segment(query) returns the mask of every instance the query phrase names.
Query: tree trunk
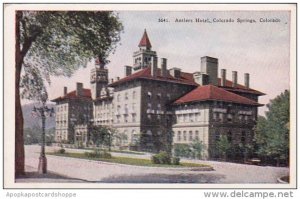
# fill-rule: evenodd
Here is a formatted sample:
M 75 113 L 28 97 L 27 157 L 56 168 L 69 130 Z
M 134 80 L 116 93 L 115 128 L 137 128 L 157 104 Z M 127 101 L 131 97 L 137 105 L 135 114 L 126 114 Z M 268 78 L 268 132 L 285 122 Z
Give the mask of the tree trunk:
M 15 63 L 16 67 L 15 76 L 15 176 L 24 175 L 25 171 L 24 153 L 24 149 L 23 128 L 23 117 L 20 98 L 20 92 L 19 88 L 20 84 L 20 78 L 22 67 L 23 57 L 21 53 L 20 46 L 20 27 L 19 22 L 22 16 L 22 11 L 21 13 L 20 11 L 16 13 L 16 34 L 15 55 Z

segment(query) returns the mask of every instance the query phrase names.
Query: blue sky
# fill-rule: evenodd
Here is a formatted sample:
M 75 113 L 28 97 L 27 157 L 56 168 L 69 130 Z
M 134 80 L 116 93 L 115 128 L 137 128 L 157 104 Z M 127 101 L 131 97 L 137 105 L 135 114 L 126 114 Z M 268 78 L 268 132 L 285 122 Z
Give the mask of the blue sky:
M 250 73 L 250 87 L 268 94 L 260 98 L 260 103 L 266 104 L 271 99 L 286 89 L 289 89 L 289 70 L 290 66 L 289 55 L 290 25 L 289 16 L 289 12 L 283 11 L 204 11 L 174 11 L 170 12 L 162 11 L 120 11 L 119 15 L 124 27 L 124 31 L 121 35 L 121 44 L 117 48 L 115 54 L 109 57 L 111 62 L 107 66 L 111 77 L 124 76 L 123 65 L 132 65 L 133 60 L 132 55 L 134 51 L 138 50 L 138 44 L 145 28 L 147 29 L 148 35 L 152 44 L 152 49 L 156 51 L 159 58 L 164 57 L 168 59 L 168 68 L 174 67 L 178 67 L 187 72 L 195 72 L 200 70 L 200 57 L 205 56 L 211 56 L 219 59 L 219 75 L 222 68 L 227 69 L 227 78 L 231 80 L 231 71 L 235 70 L 238 71 L 238 82 L 243 85 L 244 79 L 244 73 Z M 51 99 L 62 95 L 63 91 L 63 86 L 67 86 L 69 91 L 75 89 L 76 82 L 83 82 L 85 88 L 89 88 L 90 69 L 94 66 L 90 63 L 87 68 L 78 70 L 71 78 L 56 77 L 52 77 L 52 83 L 48 90 Z M 254 19 L 258 23 L 175 23 L 175 18 L 182 19 L 208 18 L 237 19 Z M 260 18 L 275 18 L 280 19 L 280 23 L 259 23 Z M 165 23 L 159 23 L 158 18 L 166 18 L 171 22 Z M 260 114 L 263 114 L 266 109 L 260 107 Z

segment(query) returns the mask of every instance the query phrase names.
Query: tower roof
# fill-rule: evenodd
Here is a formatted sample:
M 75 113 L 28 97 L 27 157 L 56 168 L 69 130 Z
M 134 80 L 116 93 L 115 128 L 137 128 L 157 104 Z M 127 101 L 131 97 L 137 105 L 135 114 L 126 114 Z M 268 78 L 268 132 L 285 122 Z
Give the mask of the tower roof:
M 139 46 L 140 47 L 144 47 L 151 48 L 151 46 L 152 48 L 151 43 L 149 39 L 145 28 L 144 33 L 140 41 Z

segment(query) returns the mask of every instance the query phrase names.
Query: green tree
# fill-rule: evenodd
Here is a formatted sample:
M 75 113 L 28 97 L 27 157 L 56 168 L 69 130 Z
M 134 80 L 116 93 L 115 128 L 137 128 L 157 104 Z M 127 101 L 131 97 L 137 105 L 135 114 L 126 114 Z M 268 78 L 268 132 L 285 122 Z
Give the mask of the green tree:
M 288 163 L 289 157 L 289 129 L 290 117 L 289 115 L 290 111 L 289 109 L 290 105 L 289 101 L 290 95 L 290 91 L 286 90 L 275 98 L 271 100 L 269 104 L 267 104 L 268 111 L 266 113 L 266 117 L 259 117 L 257 124 L 255 128 L 255 138 L 257 146 L 257 152 L 260 156 L 264 157 L 273 158 L 275 159 L 278 166 L 282 159 Z
M 193 141 L 193 142 L 190 147 L 191 147 L 191 151 L 192 155 L 195 159 L 202 159 L 202 155 L 205 148 L 205 146 L 202 141 Z
M 89 134 L 90 132 L 90 138 L 97 147 L 102 146 L 100 147 L 106 146 L 111 150 L 112 137 L 110 128 L 105 126 L 92 126 L 90 129 Z
M 228 153 L 232 146 L 231 145 L 231 144 L 228 139 L 226 135 L 221 135 L 219 140 L 216 143 L 216 147 L 217 153 L 221 155 L 224 159 L 226 162 L 228 154 Z
M 187 157 L 187 158 L 191 157 L 191 151 L 192 153 L 190 145 L 186 144 L 174 144 L 174 156 L 179 157 Z
M 122 26 L 116 13 L 107 11 L 17 11 L 15 27 L 16 32 L 15 55 L 15 128 L 15 175 L 24 174 L 24 150 L 23 127 L 23 119 L 20 96 L 30 100 L 41 100 L 40 93 L 46 90 L 44 81 L 50 83 L 50 75 L 58 75 L 69 76 L 77 69 L 82 66 L 85 66 L 86 62 L 93 58 L 97 57 L 102 65 L 108 63 L 107 59 L 110 53 L 113 53 L 116 46 L 120 39 L 120 34 Z

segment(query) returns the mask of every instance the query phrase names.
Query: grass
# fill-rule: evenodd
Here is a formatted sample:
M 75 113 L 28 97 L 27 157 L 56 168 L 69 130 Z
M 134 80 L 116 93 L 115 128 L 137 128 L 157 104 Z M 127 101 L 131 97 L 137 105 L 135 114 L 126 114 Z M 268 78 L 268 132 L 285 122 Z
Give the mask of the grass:
M 105 151 L 118 153 L 131 154 L 139 155 L 143 155 L 146 153 L 135 151 L 131 151 L 121 150 L 117 150 L 113 149 L 110 151 L 107 150 Z M 85 150 L 89 150 L 94 151 L 95 149 L 95 148 L 82 148 Z M 105 149 L 98 149 L 104 151 L 103 150 Z M 99 148 L 96 148 L 97 149 Z
M 194 167 L 211 167 L 211 166 L 203 164 L 191 163 L 180 163 L 179 165 L 155 164 L 152 163 L 151 160 L 147 159 L 143 159 L 124 157 L 117 157 L 113 156 L 112 158 L 92 158 L 88 157 L 84 154 L 78 153 L 66 153 L 62 154 L 58 153 L 48 153 L 46 154 L 60 156 L 66 157 L 77 158 L 92 160 L 107 162 L 123 164 L 130 165 L 141 166 L 160 167 L 170 167 L 175 168 Z

